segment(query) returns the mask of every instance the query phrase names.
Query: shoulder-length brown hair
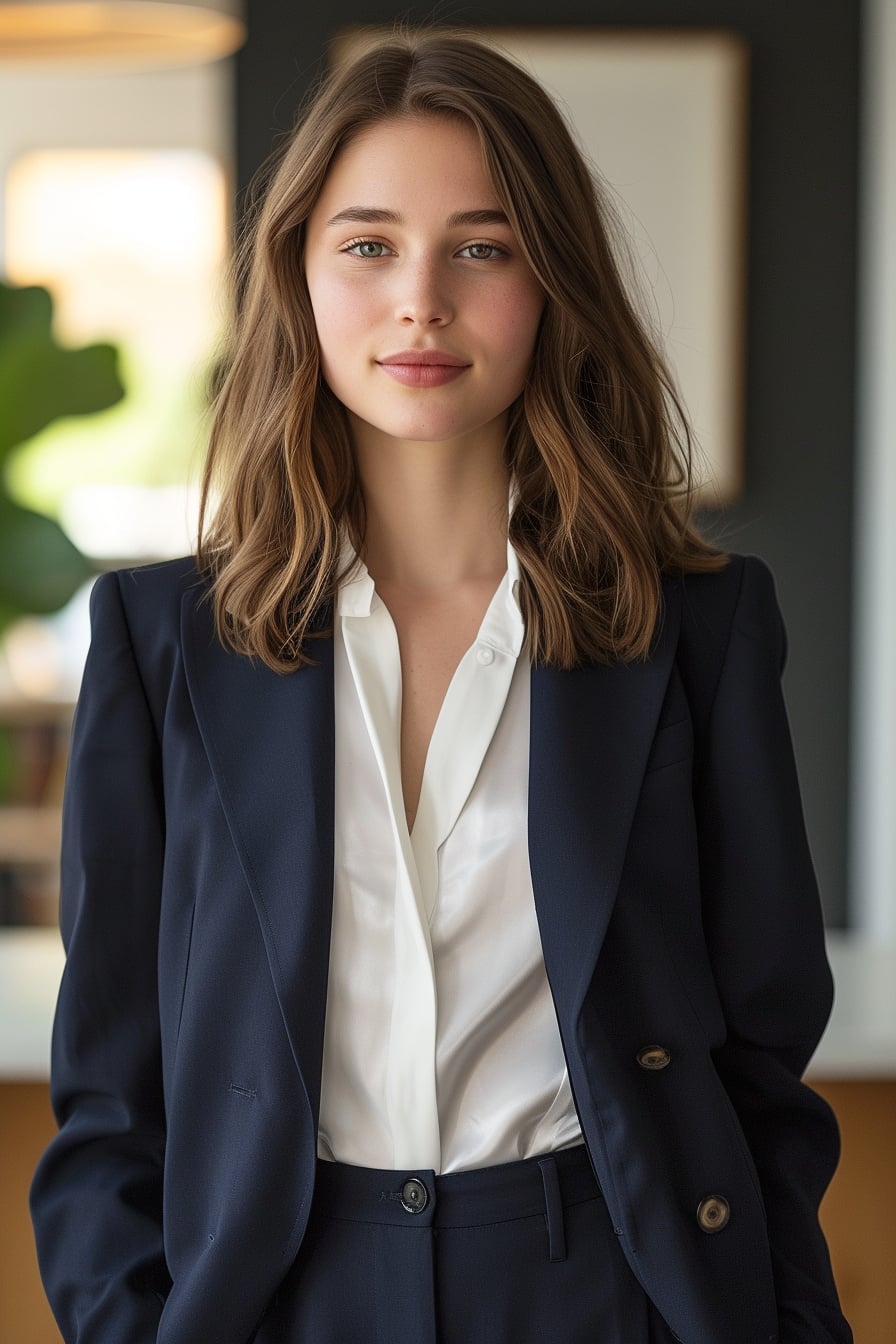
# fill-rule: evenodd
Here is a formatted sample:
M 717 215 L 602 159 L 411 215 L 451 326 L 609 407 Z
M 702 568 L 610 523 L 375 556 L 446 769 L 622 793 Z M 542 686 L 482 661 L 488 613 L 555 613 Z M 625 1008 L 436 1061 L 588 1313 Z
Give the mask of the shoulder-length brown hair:
M 218 636 L 229 646 L 285 672 L 312 661 L 306 639 L 322 632 L 340 579 L 340 525 L 363 555 L 364 509 L 343 408 L 321 379 L 317 338 L 302 263 L 305 226 L 335 154 L 364 127 L 398 116 L 462 117 L 476 130 L 494 189 L 547 300 L 525 391 L 511 409 L 505 453 L 518 495 L 508 529 L 519 559 L 528 652 L 534 661 L 565 667 L 647 657 L 661 616 L 661 573 L 719 569 L 727 559 L 701 538 L 690 520 L 692 445 L 686 419 L 667 367 L 627 294 L 611 244 L 615 218 L 554 103 L 537 82 L 507 57 L 467 34 L 437 28 L 377 38 L 325 80 L 261 175 L 261 195 L 236 256 L 232 280 L 241 299 L 215 404 L 202 492 L 198 560 L 210 577 Z

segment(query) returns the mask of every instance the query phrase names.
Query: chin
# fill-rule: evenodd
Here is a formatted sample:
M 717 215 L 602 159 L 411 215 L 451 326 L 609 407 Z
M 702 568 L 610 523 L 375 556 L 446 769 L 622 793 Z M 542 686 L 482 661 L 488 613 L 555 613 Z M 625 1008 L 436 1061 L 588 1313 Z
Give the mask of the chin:
M 471 431 L 469 426 L 420 424 L 416 424 L 380 426 L 380 432 L 394 439 L 410 443 L 427 443 L 432 444 L 450 441 L 466 437 Z

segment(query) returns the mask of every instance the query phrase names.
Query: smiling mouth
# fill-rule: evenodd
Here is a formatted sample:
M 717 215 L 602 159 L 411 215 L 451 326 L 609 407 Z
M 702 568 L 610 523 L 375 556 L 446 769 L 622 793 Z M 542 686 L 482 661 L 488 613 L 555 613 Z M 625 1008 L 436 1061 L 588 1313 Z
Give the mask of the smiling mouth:
M 440 386 L 455 380 L 468 370 L 470 365 L 452 356 L 444 355 L 439 352 L 403 352 L 398 355 L 377 362 L 380 368 L 394 380 L 408 386 L 427 388 Z

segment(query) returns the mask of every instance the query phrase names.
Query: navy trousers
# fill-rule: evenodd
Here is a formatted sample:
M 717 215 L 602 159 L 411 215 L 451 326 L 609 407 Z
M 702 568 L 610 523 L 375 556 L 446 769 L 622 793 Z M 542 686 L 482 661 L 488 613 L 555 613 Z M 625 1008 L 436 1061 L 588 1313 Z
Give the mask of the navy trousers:
M 255 1334 L 255 1344 L 554 1344 L 665 1344 L 672 1339 L 622 1255 L 584 1145 L 516 1162 L 437 1176 L 430 1170 L 383 1170 L 319 1161 L 310 1220 L 299 1256 Z

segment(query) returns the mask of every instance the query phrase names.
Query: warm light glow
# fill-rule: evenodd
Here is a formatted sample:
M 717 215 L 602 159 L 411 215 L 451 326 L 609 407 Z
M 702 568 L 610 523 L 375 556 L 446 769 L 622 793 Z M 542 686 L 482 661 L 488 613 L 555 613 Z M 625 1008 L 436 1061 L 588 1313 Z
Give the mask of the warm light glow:
M 62 518 L 82 550 L 96 558 L 164 556 L 190 550 L 188 524 L 195 509 L 187 494 L 187 481 L 195 478 L 206 435 L 207 387 L 210 364 L 224 314 L 220 280 L 230 232 L 226 176 L 220 163 L 203 152 L 191 150 L 132 151 L 74 150 L 32 152 L 13 162 L 6 180 L 6 270 L 13 284 L 44 284 L 54 297 L 54 331 L 61 342 L 75 346 L 105 339 L 119 345 L 126 400 L 97 417 L 56 421 L 15 455 L 8 473 L 13 492 L 24 503 Z
M 15 284 L 42 283 L 54 291 L 59 337 L 74 342 L 100 339 L 103 331 L 122 339 L 135 338 L 154 349 L 154 357 L 176 368 L 201 357 L 209 342 L 209 318 L 226 244 L 226 195 L 221 166 L 199 150 L 163 151 L 41 151 L 22 156 L 11 165 L 7 181 L 7 274 Z
M 234 12 L 239 7 L 231 0 L 196 0 L 192 3 L 173 3 L 169 0 L 106 0 L 102 2 L 29 0 L 25 3 L 0 3 L 0 61 L 35 61 L 172 63 L 202 61 L 231 55 L 246 41 L 245 25 Z

